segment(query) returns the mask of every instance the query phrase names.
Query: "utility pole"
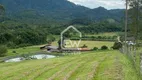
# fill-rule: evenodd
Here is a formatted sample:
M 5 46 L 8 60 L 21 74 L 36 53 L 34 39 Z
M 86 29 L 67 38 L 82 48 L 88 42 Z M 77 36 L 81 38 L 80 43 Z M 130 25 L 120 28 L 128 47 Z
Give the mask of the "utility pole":
M 126 4 L 125 17 L 125 53 L 127 53 L 127 42 L 126 44 L 127 38 L 127 33 L 128 21 L 128 0 L 126 0 Z
M 136 35 L 136 43 L 138 43 L 139 31 L 139 0 L 137 0 L 137 26 L 136 27 L 137 29 L 136 32 L 137 30 Z

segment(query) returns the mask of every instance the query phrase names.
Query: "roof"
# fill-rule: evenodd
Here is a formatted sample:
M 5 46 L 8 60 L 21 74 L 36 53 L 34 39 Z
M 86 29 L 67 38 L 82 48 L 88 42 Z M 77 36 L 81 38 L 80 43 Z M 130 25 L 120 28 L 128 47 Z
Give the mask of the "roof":
M 58 47 L 56 46 L 48 46 L 44 47 L 46 48 L 49 49 L 47 48 L 54 49 L 58 49 Z

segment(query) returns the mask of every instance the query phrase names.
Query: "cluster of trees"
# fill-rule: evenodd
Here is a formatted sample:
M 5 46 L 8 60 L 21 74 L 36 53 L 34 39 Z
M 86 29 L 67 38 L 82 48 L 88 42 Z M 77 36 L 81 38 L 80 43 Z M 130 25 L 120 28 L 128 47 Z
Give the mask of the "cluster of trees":
M 123 30 L 122 26 L 123 28 L 122 24 L 115 22 L 112 23 L 106 20 L 105 21 L 95 22 L 90 23 L 88 26 L 80 27 L 79 30 L 84 32 L 85 33 L 93 33 L 91 34 L 95 33 L 108 32 L 115 32 L 122 31 Z
M 128 11 L 128 15 L 129 25 L 130 32 L 129 30 L 130 35 L 135 37 L 137 39 L 142 39 L 142 31 L 141 31 L 142 29 L 141 25 L 142 27 L 142 21 L 141 23 L 142 17 L 142 0 L 128 0 L 128 4 L 130 8 Z
M 22 46 L 35 45 L 42 44 L 47 42 L 51 42 L 55 40 L 56 39 L 52 36 L 50 35 L 60 35 L 60 34 L 67 26 L 72 25 L 77 25 L 76 28 L 80 30 L 83 34 L 87 34 L 103 32 L 107 32 L 122 31 L 122 26 L 121 24 L 114 21 L 115 22 L 111 22 L 107 20 L 100 21 L 96 22 L 88 20 L 82 18 L 78 19 L 75 19 L 70 22 L 66 23 L 55 22 L 51 20 L 52 21 L 47 21 L 50 23 L 45 23 L 45 21 L 47 20 L 39 18 L 41 21 L 37 23 L 32 23 L 37 21 L 32 21 L 28 19 L 20 18 L 21 20 L 18 21 L 18 19 L 12 18 L 7 18 L 4 14 L 5 10 L 3 6 L 1 4 L 0 6 L 0 16 L 5 18 L 3 20 L 1 17 L 0 19 L 2 19 L 0 25 L 0 44 L 5 45 L 6 45 L 11 48 L 24 47 Z M 92 37 L 89 39 L 101 39 L 105 38 L 106 39 L 108 37 Z M 66 34 L 66 36 L 71 36 L 76 34 Z M 33 11 L 26 14 L 33 13 L 35 13 Z M 31 15 L 30 17 L 32 17 Z M 42 23 L 43 21 L 44 23 Z M 21 22 L 22 21 L 24 22 Z M 78 26 L 79 25 L 81 26 Z M 49 35 L 51 36 L 48 36 Z M 108 38 L 109 40 L 109 37 Z
M 113 21 L 115 22 L 111 22 L 107 20 L 106 20 L 95 22 L 87 20 L 77 19 L 73 20 L 71 22 L 62 24 L 58 23 L 54 24 L 56 23 L 51 24 L 48 28 L 48 31 L 52 34 L 58 35 L 66 28 L 71 25 L 74 25 L 78 30 L 82 32 L 82 34 L 92 34 L 96 33 L 109 32 L 118 32 L 123 31 L 123 27 L 122 23 L 120 23 Z M 43 25 L 44 26 L 45 26 L 46 29 L 47 27 L 48 26 Z M 69 36 L 71 35 L 66 35 Z
M 7 47 L 6 46 L 0 45 L 0 57 L 2 57 L 6 55 L 7 51 Z
M 96 40 L 99 41 L 97 40 L 104 41 L 115 41 L 117 38 L 117 36 L 83 36 L 82 40 Z
M 60 35 L 60 34 L 69 24 L 54 23 L 46 24 L 28 24 L 23 23 L 14 21 L 12 20 L 9 20 L 1 22 L 0 27 L 0 44 L 5 44 L 9 47 L 11 47 L 13 48 L 22 46 L 31 45 L 43 44 L 43 43 L 55 41 L 55 37 L 52 35 Z M 122 28 L 120 24 L 118 23 L 108 23 L 107 21 L 103 21 L 101 22 L 97 22 L 91 23 L 87 25 L 85 24 L 84 26 L 83 24 L 75 25 L 76 28 L 80 30 L 83 34 L 89 34 L 103 32 L 107 32 L 122 31 Z M 103 39 L 108 40 L 116 38 L 115 36 L 111 37 L 102 36 L 94 37 L 96 36 L 87 37 L 89 36 L 85 36 L 81 39 L 85 39 L 86 38 L 92 40 L 101 40 Z M 73 33 L 71 34 L 64 34 L 68 37 L 71 36 L 75 36 L 75 34 Z
M 117 37 L 118 36 L 83 36 L 81 39 L 81 40 L 85 40 L 96 41 L 116 41 Z M 78 40 L 81 38 L 78 37 L 71 37 L 71 40 Z
M 13 48 L 21 47 L 29 45 L 34 45 L 41 44 L 46 42 L 47 34 L 44 30 L 39 27 L 32 27 L 28 25 L 24 24 L 10 25 L 12 24 L 8 25 L 4 24 L 0 24 L 0 44 L 4 45 L 8 45 L 6 46 Z

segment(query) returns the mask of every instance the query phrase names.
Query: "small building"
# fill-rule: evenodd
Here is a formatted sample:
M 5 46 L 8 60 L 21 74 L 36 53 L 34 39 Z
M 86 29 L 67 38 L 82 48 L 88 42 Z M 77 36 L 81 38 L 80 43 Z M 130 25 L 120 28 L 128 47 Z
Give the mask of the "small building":
M 47 45 L 39 48 L 42 50 L 46 50 L 50 52 L 58 52 L 59 51 L 57 46 L 55 46 Z

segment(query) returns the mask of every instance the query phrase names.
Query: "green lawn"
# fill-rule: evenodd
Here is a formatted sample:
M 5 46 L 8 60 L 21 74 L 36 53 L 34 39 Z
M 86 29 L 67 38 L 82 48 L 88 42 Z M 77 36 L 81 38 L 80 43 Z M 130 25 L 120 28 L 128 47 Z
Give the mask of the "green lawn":
M 50 59 L 36 60 L 26 61 L 15 63 L 0 63 L 0 80 L 140 80 L 138 75 L 137 75 L 135 70 L 132 64 L 125 55 L 122 54 L 118 51 L 99 51 L 97 52 L 86 52 L 82 54 L 79 54 L 61 57 Z
M 25 54 L 31 54 L 39 52 L 41 52 L 39 44 L 38 46 L 32 46 L 20 48 L 14 49 L 8 49 L 8 52 L 7 52 L 5 57 L 0 57 L 0 63 L 4 58 L 8 57 L 11 57 L 20 55 Z

